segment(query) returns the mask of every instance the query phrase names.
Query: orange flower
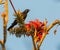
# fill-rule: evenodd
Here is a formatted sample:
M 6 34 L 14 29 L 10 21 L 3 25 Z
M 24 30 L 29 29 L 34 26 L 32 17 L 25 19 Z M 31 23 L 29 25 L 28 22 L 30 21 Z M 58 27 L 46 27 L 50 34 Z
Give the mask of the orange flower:
M 6 15 L 5 11 L 4 13 L 3 11 L 1 14 L 2 17 L 5 17 Z

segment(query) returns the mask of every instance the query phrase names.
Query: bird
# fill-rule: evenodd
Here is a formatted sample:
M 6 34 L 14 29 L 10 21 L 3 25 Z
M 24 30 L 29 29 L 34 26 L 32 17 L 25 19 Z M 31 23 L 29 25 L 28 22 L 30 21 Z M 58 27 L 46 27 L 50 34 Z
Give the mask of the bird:
M 25 21 L 26 18 L 28 13 L 30 10 L 29 9 L 25 9 L 22 13 L 21 11 L 19 15 L 21 16 L 19 17 L 23 17 L 24 21 Z M 7 30 L 9 31 L 11 29 L 16 25 L 18 24 L 17 20 L 15 19 L 11 25 Z M 15 15 L 16 15 L 16 14 L 15 13 Z M 17 15 L 18 17 L 18 14 Z

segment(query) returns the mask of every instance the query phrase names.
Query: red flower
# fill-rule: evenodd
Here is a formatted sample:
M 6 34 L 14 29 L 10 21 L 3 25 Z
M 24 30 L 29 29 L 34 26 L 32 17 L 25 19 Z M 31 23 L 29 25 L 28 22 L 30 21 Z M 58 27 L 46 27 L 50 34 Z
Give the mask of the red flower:
M 42 36 L 41 33 L 38 33 L 37 35 L 38 37 L 37 42 L 41 40 Z
M 37 23 L 34 21 L 30 21 L 30 23 L 29 21 L 30 25 L 37 29 L 38 27 Z
M 42 21 L 41 23 L 37 18 L 36 21 L 35 21 L 38 26 L 38 28 L 39 28 L 44 25 Z
M 40 39 L 41 41 L 42 35 L 44 32 L 44 23 L 39 21 L 38 19 L 35 21 L 30 21 L 29 24 L 25 24 L 25 26 L 28 32 L 31 30 L 31 26 L 33 26 L 37 31 L 37 38 L 38 36 L 37 43 Z M 29 34 L 27 34 L 27 36 L 32 36 Z
M 29 31 L 30 31 L 30 24 L 25 24 L 26 30 Z

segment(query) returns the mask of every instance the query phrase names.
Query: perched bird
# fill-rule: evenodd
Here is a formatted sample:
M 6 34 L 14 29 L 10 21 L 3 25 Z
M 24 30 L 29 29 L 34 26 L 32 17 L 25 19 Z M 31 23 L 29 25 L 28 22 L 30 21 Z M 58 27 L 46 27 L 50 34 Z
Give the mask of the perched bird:
M 22 12 L 19 13 L 19 15 L 17 11 L 17 18 L 18 16 L 18 15 L 24 19 L 25 20 L 27 16 L 27 13 L 31 10 L 27 9 Z M 16 19 L 14 21 L 8 29 L 8 31 L 11 29 L 16 25 L 18 24 L 16 23 L 18 23 Z M 16 17 L 16 14 L 15 15 Z

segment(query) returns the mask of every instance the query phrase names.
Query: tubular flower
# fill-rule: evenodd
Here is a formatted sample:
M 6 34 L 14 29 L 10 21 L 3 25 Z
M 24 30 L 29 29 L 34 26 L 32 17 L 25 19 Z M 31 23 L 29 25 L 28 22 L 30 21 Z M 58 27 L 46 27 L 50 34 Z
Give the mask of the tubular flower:
M 37 42 L 42 39 L 42 36 L 44 32 L 43 28 L 42 30 L 40 30 L 37 34 L 37 38 L 38 36 Z
M 29 21 L 29 23 L 27 24 L 25 24 L 25 26 L 28 33 L 31 29 L 31 26 L 33 26 L 35 30 L 36 29 L 37 30 L 36 37 L 38 37 L 37 42 L 42 39 L 42 36 L 45 31 L 44 30 L 44 22 L 40 22 L 38 19 L 34 21 Z M 31 36 L 29 33 L 27 36 Z M 35 31 L 34 30 L 34 32 L 35 32 Z
M 30 24 L 25 24 L 25 26 L 28 33 L 30 30 Z
M 30 32 L 31 28 L 30 24 L 25 24 L 26 32 Z M 31 34 L 26 34 L 27 36 L 31 36 Z
M 38 29 L 38 26 L 36 22 L 35 21 L 31 21 L 29 22 L 31 26 L 34 26 L 34 28 Z

